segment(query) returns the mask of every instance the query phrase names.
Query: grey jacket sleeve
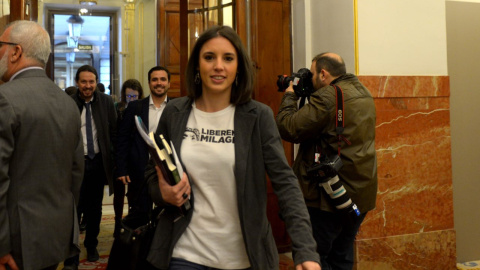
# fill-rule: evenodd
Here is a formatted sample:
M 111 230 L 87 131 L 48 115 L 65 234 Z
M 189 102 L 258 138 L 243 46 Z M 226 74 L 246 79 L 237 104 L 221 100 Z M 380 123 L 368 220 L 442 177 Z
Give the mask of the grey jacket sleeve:
M 259 115 L 259 120 L 262 125 L 262 145 L 266 169 L 271 181 L 274 191 L 278 198 L 279 207 L 286 224 L 287 231 L 291 238 L 295 265 L 299 264 L 306 261 L 320 261 L 318 253 L 316 251 L 316 243 L 313 237 L 311 225 L 308 212 L 296 177 L 289 165 L 286 159 L 280 136 L 275 123 L 273 113 L 271 109 L 267 109 Z
M 78 133 L 78 139 L 77 146 L 73 154 L 74 155 L 73 159 L 72 170 L 72 192 L 75 199 L 75 204 L 78 205 L 80 194 L 81 185 L 83 180 L 84 172 L 84 166 L 85 162 L 84 158 L 83 139 L 80 128 L 79 126 Z

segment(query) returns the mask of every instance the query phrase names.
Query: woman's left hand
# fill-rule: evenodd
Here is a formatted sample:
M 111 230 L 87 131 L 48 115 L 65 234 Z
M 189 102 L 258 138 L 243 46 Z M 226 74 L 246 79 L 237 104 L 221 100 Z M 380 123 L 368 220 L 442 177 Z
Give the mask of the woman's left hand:
M 172 186 L 166 182 L 160 169 L 158 166 L 154 166 L 157 172 L 158 182 L 161 194 L 164 201 L 172 205 L 180 207 L 189 199 L 190 195 L 191 189 L 187 175 L 183 173 L 181 181 L 176 184 L 177 185 Z

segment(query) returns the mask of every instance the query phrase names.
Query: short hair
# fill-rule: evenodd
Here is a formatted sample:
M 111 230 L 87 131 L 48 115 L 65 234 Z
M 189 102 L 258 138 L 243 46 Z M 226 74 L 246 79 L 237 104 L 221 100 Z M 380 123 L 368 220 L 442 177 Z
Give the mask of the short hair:
M 105 91 L 105 87 L 103 83 L 97 83 L 97 87 L 100 92 L 104 93 Z
M 84 65 L 79 68 L 78 69 L 76 73 L 75 80 L 77 83 L 79 80 L 79 74 L 82 72 L 90 72 L 94 74 L 97 82 L 98 80 L 98 74 L 96 70 L 93 66 L 88 65 Z
M 332 76 L 337 77 L 346 74 L 346 69 L 344 61 L 340 56 L 338 58 L 334 57 L 332 57 L 332 54 L 328 52 L 324 52 L 316 56 L 312 59 L 312 62 L 316 62 L 316 69 L 317 73 L 320 73 L 322 69 L 324 69 L 328 71 Z
M 155 71 L 159 71 L 163 70 L 164 71 L 167 73 L 168 80 L 170 83 L 170 79 L 171 75 L 168 69 L 162 66 L 156 66 L 152 68 L 151 68 L 148 73 L 148 82 L 150 82 L 151 76 L 151 74 Z
M 139 94 L 138 99 L 142 99 L 143 97 L 143 89 L 140 82 L 138 80 L 134 79 L 127 79 L 123 84 L 121 90 L 121 102 L 125 103 L 126 105 L 126 89 L 129 88 L 138 92 Z
M 237 73 L 238 86 L 235 82 L 232 86 L 231 103 L 236 105 L 248 102 L 251 98 L 254 89 L 255 79 L 255 73 L 253 65 L 241 40 L 237 33 L 230 26 L 220 26 L 216 25 L 203 32 L 196 42 L 189 58 L 186 70 L 186 83 L 188 96 L 192 99 L 196 99 L 202 95 L 202 84 L 195 84 L 195 77 L 199 66 L 200 52 L 204 44 L 211 39 L 218 37 L 224 37 L 232 44 L 236 51 L 238 60 Z
M 65 90 L 65 94 L 66 93 L 69 95 L 75 94 L 77 90 L 77 87 L 75 86 L 69 86 L 71 87 L 67 87 Z
M 44 67 L 48 61 L 51 51 L 51 41 L 48 32 L 43 29 L 38 23 L 31 21 L 22 20 L 18 20 L 11 23 L 6 27 L 11 29 L 9 35 L 9 41 L 17 44 L 21 45 L 23 52 L 24 56 L 30 58 L 34 59 L 38 62 Z

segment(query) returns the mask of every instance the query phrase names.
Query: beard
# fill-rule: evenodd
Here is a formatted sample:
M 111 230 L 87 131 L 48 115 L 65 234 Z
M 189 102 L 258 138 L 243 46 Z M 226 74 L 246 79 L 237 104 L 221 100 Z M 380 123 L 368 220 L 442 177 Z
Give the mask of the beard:
M 154 96 L 159 98 L 163 97 L 167 94 L 168 90 L 169 89 L 162 89 L 165 90 L 161 93 L 159 93 L 154 90 L 153 91 L 151 90 L 150 94 Z
M 6 51 L 5 53 L 1 59 L 0 62 L 0 79 L 2 79 L 2 81 L 5 74 L 8 70 L 8 54 Z

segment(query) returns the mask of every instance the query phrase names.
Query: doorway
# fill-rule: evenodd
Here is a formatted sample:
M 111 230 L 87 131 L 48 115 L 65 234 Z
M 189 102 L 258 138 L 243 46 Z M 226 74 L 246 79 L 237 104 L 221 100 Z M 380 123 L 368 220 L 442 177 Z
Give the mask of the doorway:
M 47 71 L 52 79 L 61 89 L 65 89 L 71 86 L 75 86 L 75 75 L 78 68 L 84 65 L 91 65 L 98 71 L 98 82 L 103 84 L 105 88 L 105 93 L 110 95 L 115 94 L 116 84 L 118 81 L 118 73 L 114 57 L 112 52 L 118 51 L 116 39 L 117 34 L 116 23 L 116 13 L 87 11 L 81 14 L 78 9 L 67 10 L 64 9 L 60 10 L 47 10 L 47 22 L 46 26 L 52 41 L 52 57 Z

